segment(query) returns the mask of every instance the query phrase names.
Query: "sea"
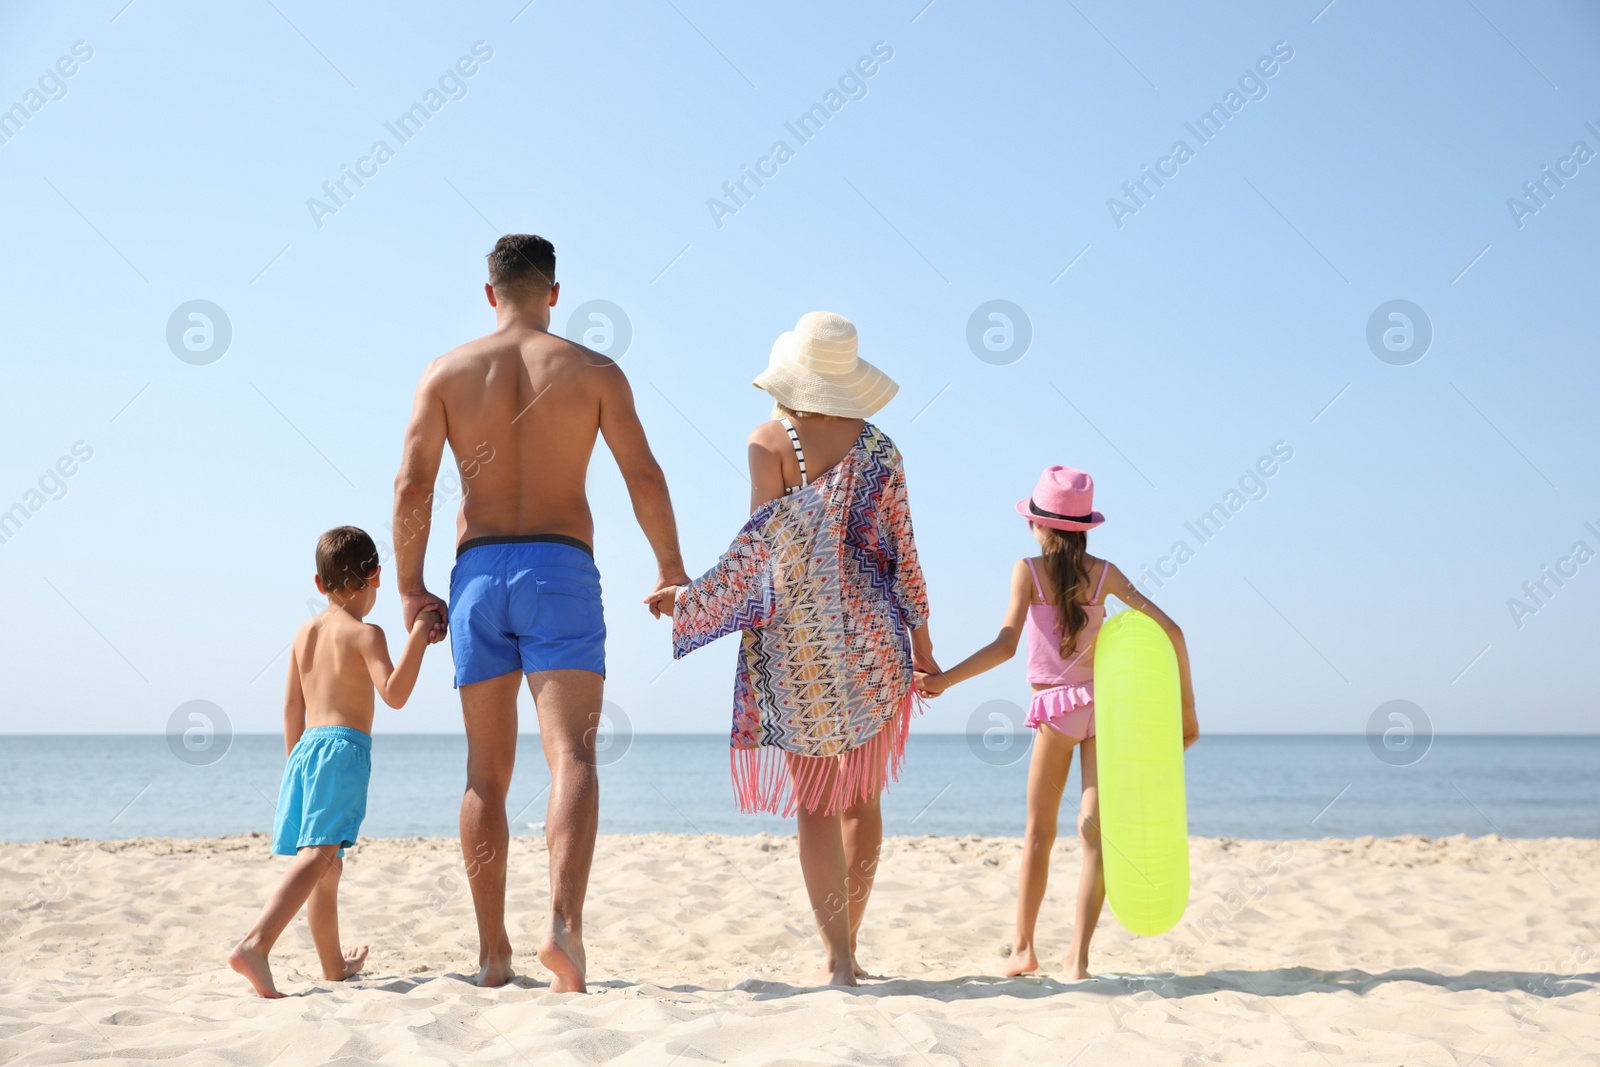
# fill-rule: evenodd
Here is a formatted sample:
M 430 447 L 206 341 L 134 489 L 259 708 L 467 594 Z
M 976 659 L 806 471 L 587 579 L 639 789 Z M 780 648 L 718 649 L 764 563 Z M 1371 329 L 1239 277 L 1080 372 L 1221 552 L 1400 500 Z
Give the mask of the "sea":
M 1363 736 L 1206 735 L 1186 755 L 1189 833 L 1202 836 L 1265 839 L 1382 836 L 1600 837 L 1600 736 L 1438 736 L 1425 748 L 1396 755 Z M 270 831 L 285 756 L 281 736 L 240 734 L 200 754 L 163 735 L 0 735 L 0 840 L 178 838 Z M 601 833 L 792 834 L 794 820 L 738 813 L 732 800 L 726 735 L 642 735 L 609 738 L 600 756 Z M 1020 836 L 1024 826 L 1029 753 L 1024 740 L 1012 748 L 987 748 L 983 737 L 913 733 L 900 779 L 882 800 L 888 835 Z M 379 734 L 373 740 L 373 770 L 364 835 L 380 837 L 455 836 L 467 752 L 463 735 Z M 537 735 L 521 737 L 508 809 L 515 835 L 542 834 L 550 780 Z M 1061 830 L 1072 834 L 1081 781 L 1075 764 L 1063 799 Z

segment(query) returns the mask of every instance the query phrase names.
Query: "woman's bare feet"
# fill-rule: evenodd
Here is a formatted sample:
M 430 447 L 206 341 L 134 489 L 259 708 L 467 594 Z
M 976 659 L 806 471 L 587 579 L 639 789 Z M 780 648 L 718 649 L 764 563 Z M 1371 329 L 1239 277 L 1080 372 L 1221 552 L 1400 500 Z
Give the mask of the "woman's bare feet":
M 276 990 L 266 955 L 253 947 L 242 942 L 229 953 L 228 962 L 230 968 L 245 977 L 250 983 L 259 997 L 267 999 L 280 999 L 285 996 Z
M 1037 971 L 1040 966 L 1032 945 L 1027 946 L 1013 946 L 1011 951 L 1010 962 L 1003 973 L 1005 977 L 1014 977 Z
M 806 977 L 805 982 L 807 986 L 821 986 L 854 987 L 858 985 L 857 979 L 858 975 L 853 964 L 832 967 L 824 965 Z M 864 973 L 859 976 L 865 977 Z
M 559 993 L 587 993 L 585 980 L 586 960 L 581 934 L 553 921 L 551 928 L 537 951 L 538 961 L 552 974 L 551 991 Z
M 365 945 L 360 945 L 346 952 L 343 958 L 343 974 L 336 976 L 324 975 L 330 980 L 342 980 L 352 977 L 361 973 L 369 953 L 369 947 Z

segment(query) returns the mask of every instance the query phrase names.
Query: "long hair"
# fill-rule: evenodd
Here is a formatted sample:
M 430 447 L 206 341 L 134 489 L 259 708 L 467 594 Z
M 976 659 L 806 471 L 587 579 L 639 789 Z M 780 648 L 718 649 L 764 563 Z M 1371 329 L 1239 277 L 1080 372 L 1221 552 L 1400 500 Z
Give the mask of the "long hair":
M 1077 651 L 1077 638 L 1089 622 L 1085 607 L 1091 595 L 1089 558 L 1086 552 L 1086 531 L 1064 531 L 1042 526 L 1043 570 L 1054 593 L 1054 604 L 1060 609 L 1062 622 L 1060 653 L 1064 659 Z

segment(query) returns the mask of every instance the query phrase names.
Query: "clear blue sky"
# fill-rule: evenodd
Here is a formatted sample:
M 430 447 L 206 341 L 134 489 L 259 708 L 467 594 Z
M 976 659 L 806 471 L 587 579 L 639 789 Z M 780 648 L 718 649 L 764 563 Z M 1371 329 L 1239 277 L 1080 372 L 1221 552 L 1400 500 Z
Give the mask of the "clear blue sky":
M 743 440 L 769 407 L 749 384 L 777 334 L 819 307 L 856 320 L 865 354 L 903 385 L 878 420 L 905 451 L 939 657 L 954 660 L 993 635 L 1012 561 L 1033 547 L 1011 507 L 1050 462 L 1089 469 L 1109 520 L 1090 545 L 1136 575 L 1186 540 L 1195 551 L 1153 595 L 1189 633 L 1202 726 L 1211 731 L 1360 731 L 1383 701 L 1415 701 L 1442 731 L 1590 731 L 1595 721 L 1600 560 L 1562 563 L 1578 540 L 1600 552 L 1594 235 L 1600 231 L 1600 162 L 1576 162 L 1575 142 L 1600 153 L 1600 13 L 1591 5 L 1305 3 L 986 5 L 951 0 L 773 6 L 689 1 L 354 6 L 259 0 L 233 5 L 110 0 L 84 5 L 7 5 L 0 17 L 0 108 L 17 104 L 0 147 L 5 226 L 0 508 L 24 507 L 0 547 L 0 596 L 9 607 L 0 731 L 161 731 L 179 703 L 213 700 L 242 732 L 278 730 L 285 643 L 307 611 L 315 535 L 341 522 L 383 533 L 410 391 L 427 361 L 493 324 L 481 293 L 484 254 L 500 231 L 538 231 L 556 243 L 566 313 L 590 299 L 621 306 L 633 332 L 623 363 L 674 494 L 691 571 L 708 567 L 746 515 Z M 609 695 L 641 730 L 726 731 L 734 641 L 669 667 L 667 631 L 637 606 L 653 567 L 605 452 L 590 477 L 611 628 Z M 997 298 L 1023 308 L 1033 333 L 1027 353 L 1005 366 L 978 359 L 966 340 L 973 310 Z M 1420 306 L 1434 334 L 1423 359 L 1394 366 L 1368 347 L 1368 317 L 1391 299 Z M 191 365 L 168 347 L 168 317 L 191 299 L 222 307 L 233 335 L 222 359 Z M 380 713 L 380 730 L 459 730 L 442 646 L 407 709 Z M 922 728 L 960 731 L 979 702 L 1026 697 L 1016 662 L 936 703 Z M 1204 545 L 1187 529 L 1281 441 L 1293 453 Z M 404 144 L 387 126 L 433 91 L 437 108 Z M 1522 188 L 1547 168 L 1570 173 L 1536 213 Z M 1547 565 L 1577 572 L 1532 603 L 1522 591 Z M 721 189 L 748 167 L 771 175 L 733 206 Z M 1122 191 L 1147 169 L 1172 175 L 1140 205 Z M 787 126 L 818 103 L 829 117 L 804 144 Z M 369 174 L 334 205 L 322 190 L 347 167 Z M 450 546 L 434 544 L 428 580 L 446 590 Z M 1227 120 L 1203 142 L 1189 127 L 1217 103 Z M 397 598 L 388 587 L 375 620 L 398 630 Z M 1513 620 L 1510 597 L 1539 609 Z

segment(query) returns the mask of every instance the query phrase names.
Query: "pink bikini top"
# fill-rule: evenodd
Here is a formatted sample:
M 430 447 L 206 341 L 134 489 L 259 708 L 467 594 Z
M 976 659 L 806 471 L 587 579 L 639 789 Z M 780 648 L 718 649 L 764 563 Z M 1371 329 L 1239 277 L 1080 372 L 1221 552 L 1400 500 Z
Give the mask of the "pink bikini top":
M 1106 615 L 1105 604 L 1100 598 L 1108 564 L 1102 562 L 1100 575 L 1090 603 L 1083 606 L 1087 617 L 1086 627 L 1077 635 L 1076 650 L 1070 658 L 1063 659 L 1059 650 L 1064 629 L 1060 608 L 1048 602 L 1029 605 L 1026 628 L 1028 649 L 1027 679 L 1029 683 L 1053 686 L 1070 685 L 1086 685 L 1092 682 L 1095 640 Z M 1041 602 L 1045 599 L 1032 558 L 1027 563 Z

